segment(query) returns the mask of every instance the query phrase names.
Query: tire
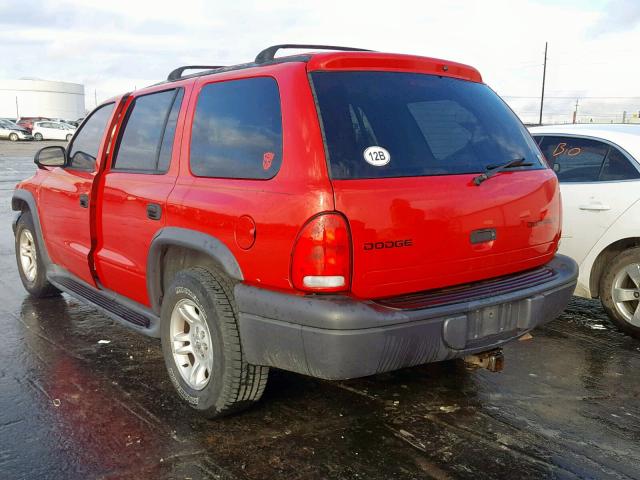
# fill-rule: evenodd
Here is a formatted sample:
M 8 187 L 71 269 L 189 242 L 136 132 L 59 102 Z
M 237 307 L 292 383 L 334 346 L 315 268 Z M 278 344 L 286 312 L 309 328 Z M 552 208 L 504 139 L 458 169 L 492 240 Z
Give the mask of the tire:
M 66 134 L 66 141 L 69 142 L 71 140 L 72 136 L 72 134 L 68 134 L 67 136 Z
M 47 279 L 46 274 L 46 268 L 42 258 L 41 251 L 36 234 L 32 217 L 30 212 L 24 212 L 20 217 L 16 225 L 15 242 L 15 249 L 17 265 L 21 280 L 26 290 L 32 295 L 39 298 L 54 296 L 60 293 L 58 289 L 51 284 Z
M 640 248 L 636 247 L 625 251 L 616 256 L 605 270 L 601 279 L 599 295 L 603 306 L 609 317 L 621 330 L 634 337 L 640 339 Z
M 42 141 L 43 139 L 43 137 L 41 133 L 35 133 L 33 136 L 36 141 Z
M 9 140 L 13 142 L 14 142 L 18 141 L 19 137 L 18 136 L 16 133 L 11 133 L 9 136 Z
M 208 418 L 215 418 L 235 413 L 249 407 L 261 398 L 267 382 L 269 368 L 251 365 L 246 362 L 241 345 L 237 320 L 237 308 L 233 296 L 231 283 L 224 276 L 202 267 L 194 267 L 179 272 L 168 289 L 162 302 L 161 317 L 161 335 L 163 355 L 169 376 L 180 397 L 190 406 Z M 197 363 L 205 365 L 204 370 L 194 367 Z M 180 340 L 173 340 L 181 335 Z

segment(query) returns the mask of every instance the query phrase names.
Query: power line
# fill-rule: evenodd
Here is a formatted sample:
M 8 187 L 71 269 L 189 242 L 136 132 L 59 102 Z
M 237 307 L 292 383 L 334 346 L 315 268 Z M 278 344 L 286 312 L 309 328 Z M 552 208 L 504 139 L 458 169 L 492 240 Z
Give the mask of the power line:
M 544 99 L 566 99 L 575 100 L 576 98 L 585 99 L 623 99 L 625 100 L 629 99 L 640 100 L 640 96 L 631 96 L 627 97 L 619 96 L 585 96 L 581 95 L 565 96 L 553 96 L 545 95 Z M 526 96 L 504 95 L 499 95 L 503 98 L 528 99 L 540 99 L 540 96 Z

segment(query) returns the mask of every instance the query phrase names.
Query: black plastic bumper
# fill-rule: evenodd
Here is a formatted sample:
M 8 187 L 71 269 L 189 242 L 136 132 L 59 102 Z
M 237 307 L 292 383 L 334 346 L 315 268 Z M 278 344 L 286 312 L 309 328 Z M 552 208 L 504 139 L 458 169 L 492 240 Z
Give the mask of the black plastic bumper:
M 374 301 L 360 301 L 344 296 L 299 296 L 275 292 L 242 284 L 236 285 L 235 296 L 240 310 L 239 319 L 242 347 L 248 362 L 257 365 L 270 366 L 326 379 L 343 379 L 361 377 L 406 367 L 460 357 L 498 347 L 555 318 L 566 306 L 575 288 L 578 270 L 577 264 L 569 257 L 558 255 L 544 267 L 553 271 L 553 275 L 537 285 L 502 294 L 421 309 L 401 309 L 388 307 Z

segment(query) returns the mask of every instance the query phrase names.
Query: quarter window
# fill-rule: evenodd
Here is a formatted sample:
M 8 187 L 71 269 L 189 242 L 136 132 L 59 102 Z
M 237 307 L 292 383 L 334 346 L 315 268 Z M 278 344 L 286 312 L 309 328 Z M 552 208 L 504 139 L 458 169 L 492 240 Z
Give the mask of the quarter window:
M 190 164 L 193 174 L 197 176 L 251 179 L 270 179 L 278 172 L 282 159 L 282 130 L 280 100 L 277 84 L 274 79 L 265 77 L 247 79 L 208 84 L 200 92 L 192 129 Z
M 170 162 L 175 130 L 183 94 L 181 89 L 149 94 L 135 98 L 130 106 L 124 121 L 123 129 L 114 157 L 113 169 L 120 170 L 146 172 L 166 171 Z
M 111 116 L 114 106 L 113 102 L 102 106 L 92 112 L 75 136 L 69 151 L 69 168 L 94 170 L 99 149 L 102 142 L 107 124 Z
M 600 178 L 601 181 L 614 181 L 636 179 L 640 178 L 640 172 L 630 163 L 629 159 L 625 156 L 616 148 L 610 146 L 610 150 L 604 163 Z

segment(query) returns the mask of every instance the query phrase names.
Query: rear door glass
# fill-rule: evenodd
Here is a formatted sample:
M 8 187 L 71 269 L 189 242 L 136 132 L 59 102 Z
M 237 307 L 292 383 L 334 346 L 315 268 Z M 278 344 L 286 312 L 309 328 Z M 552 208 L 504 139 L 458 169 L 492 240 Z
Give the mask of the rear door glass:
M 326 144 L 332 179 L 347 179 L 461 174 L 482 172 L 489 165 L 523 158 L 533 165 L 527 168 L 544 168 L 536 144 L 516 116 L 492 90 L 483 84 L 432 75 L 396 72 L 313 72 L 311 76 Z M 366 156 L 373 150 L 381 153 L 385 161 L 368 161 Z
M 594 182 L 599 180 L 602 167 L 610 146 L 600 141 L 588 139 L 559 136 L 545 136 L 539 145 L 549 164 L 556 174 L 560 182 Z

